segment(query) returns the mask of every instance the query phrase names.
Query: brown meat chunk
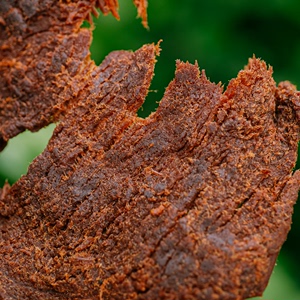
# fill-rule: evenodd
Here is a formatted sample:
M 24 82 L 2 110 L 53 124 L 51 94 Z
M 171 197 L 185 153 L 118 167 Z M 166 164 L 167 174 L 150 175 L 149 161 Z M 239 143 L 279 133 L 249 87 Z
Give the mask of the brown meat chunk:
M 297 154 L 297 143 L 299 139 L 300 95 L 289 82 L 282 82 L 276 87 L 271 70 L 265 63 L 255 58 L 250 59 L 248 66 L 233 79 L 223 94 L 221 86 L 208 81 L 204 72 L 199 72 L 197 65 L 178 62 L 175 77 L 168 87 L 157 111 L 145 119 L 137 118 L 136 113 L 147 94 L 159 48 L 155 45 L 147 45 L 135 52 L 118 51 L 111 53 L 98 68 L 89 60 L 90 31 L 79 28 L 80 23 L 96 6 L 117 16 L 115 0 L 83 1 L 0 1 L 1 51 L 0 69 L 4 76 L 0 80 L 0 149 L 12 137 L 26 128 L 35 130 L 55 119 L 60 121 L 46 149 L 31 165 L 27 174 L 11 187 L 6 184 L 0 192 L 0 299 L 48 300 L 109 299 L 113 300 L 192 299 L 242 299 L 262 294 L 267 284 L 277 256 L 290 228 L 293 205 L 296 201 L 300 182 L 300 172 L 293 172 Z M 135 0 L 135 4 L 143 11 L 146 1 Z M 38 53 L 39 60 L 32 58 Z
M 118 17 L 117 11 L 118 5 L 117 0 L 97 0 L 85 1 L 81 0 L 63 1 L 46 0 L 42 1 L 24 0 L 17 1 L 7 0 L 0 0 L 0 126 L 0 150 L 3 149 L 8 139 L 27 129 L 35 131 L 61 117 L 62 111 L 57 110 L 56 105 L 61 104 L 70 105 L 85 86 L 86 80 L 95 65 L 90 59 L 89 47 L 91 40 L 91 30 L 79 27 L 84 19 L 90 19 L 90 13 L 98 14 L 95 8 L 99 7 L 104 13 L 112 12 L 114 16 Z M 146 0 L 135 0 L 134 2 L 138 9 L 138 13 L 143 19 L 143 24 L 147 27 Z
M 63 121 L 58 125 L 46 150 L 31 165 L 27 174 L 1 196 L 0 293 L 3 299 L 214 299 L 242 299 L 262 294 L 268 281 L 277 256 L 290 228 L 292 209 L 297 197 L 300 179 L 298 172 L 293 173 L 297 152 L 297 142 L 299 138 L 299 92 L 288 82 L 280 83 L 277 88 L 272 78 L 272 70 L 267 68 L 265 63 L 255 58 L 249 60 L 249 65 L 234 78 L 223 95 L 221 87 L 208 81 L 204 72 L 200 74 L 197 66 L 177 61 L 176 77 L 169 85 L 157 111 L 146 119 L 137 118 L 136 112 L 147 93 L 153 71 L 158 46 L 148 45 L 135 52 L 112 52 L 92 74 L 92 80 L 78 97 L 77 104 L 69 108 Z

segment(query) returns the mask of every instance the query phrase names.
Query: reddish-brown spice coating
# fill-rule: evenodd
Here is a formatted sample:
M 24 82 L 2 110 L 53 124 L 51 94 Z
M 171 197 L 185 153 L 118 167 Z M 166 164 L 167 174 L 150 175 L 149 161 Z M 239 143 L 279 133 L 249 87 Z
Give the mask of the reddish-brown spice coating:
M 299 139 L 299 121 L 300 95 L 292 84 L 283 81 L 276 88 L 271 69 L 254 57 L 222 93 L 221 86 L 210 82 L 197 66 L 178 61 L 174 80 L 170 83 L 156 112 L 145 119 L 137 118 L 136 113 L 147 94 L 159 49 L 157 45 L 147 45 L 134 52 L 121 51 L 110 53 L 99 67 L 85 61 L 86 70 L 70 81 L 59 95 L 71 102 L 61 101 L 55 105 L 61 119 L 46 149 L 30 166 L 27 174 L 11 187 L 7 185 L 0 191 L 0 299 L 69 300 L 81 299 L 124 300 L 180 299 L 231 300 L 261 295 L 267 284 L 277 256 L 290 228 L 293 206 L 297 198 L 300 181 L 300 172 L 292 172 L 297 156 L 297 143 Z M 41 108 L 40 117 L 45 113 Z
M 77 98 L 77 94 L 84 88 L 86 81 L 81 78 L 88 78 L 91 71 L 95 66 L 90 57 L 89 47 L 91 42 L 91 29 L 80 28 L 84 19 L 91 20 L 90 13 L 97 14 L 95 8 L 99 7 L 105 14 L 112 12 L 117 18 L 118 0 L 77 0 L 67 1 L 45 0 L 41 1 L 25 0 L 16 1 L 8 0 L 0 0 L 0 108 L 0 149 L 3 149 L 8 139 L 27 129 L 35 131 L 56 120 L 62 118 L 61 111 L 57 111 L 56 106 L 61 103 L 68 105 Z M 147 26 L 146 0 L 135 0 L 134 2 L 138 9 L 138 15 L 142 17 L 144 26 Z

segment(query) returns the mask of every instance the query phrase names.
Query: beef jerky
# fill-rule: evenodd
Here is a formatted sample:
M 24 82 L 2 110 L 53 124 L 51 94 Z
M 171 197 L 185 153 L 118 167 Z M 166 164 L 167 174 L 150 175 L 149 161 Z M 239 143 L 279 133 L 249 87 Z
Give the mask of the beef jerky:
M 262 294 L 267 284 L 277 256 L 290 228 L 292 211 L 299 190 L 300 172 L 293 172 L 297 154 L 297 142 L 299 138 L 299 119 L 300 95 L 292 84 L 284 81 L 276 87 L 270 67 L 254 57 L 222 93 L 222 86 L 210 82 L 203 71 L 199 71 L 198 66 L 178 61 L 175 78 L 169 85 L 157 110 L 145 119 L 137 118 L 136 113 L 146 95 L 152 76 L 158 46 L 148 45 L 135 52 L 112 52 L 91 75 L 92 80 L 77 98 L 77 103 L 66 110 L 64 120 L 59 123 L 46 149 L 30 166 L 27 174 L 1 195 L 0 217 L 0 298 L 5 299 L 183 299 L 243 299 Z
M 35 131 L 52 122 L 61 118 L 62 111 L 56 110 L 56 105 L 62 104 L 69 105 L 76 98 L 78 93 L 84 88 L 88 76 L 95 66 L 90 57 L 89 47 L 91 42 L 91 29 L 79 28 L 85 18 L 91 20 L 90 13 L 98 14 L 95 8 L 99 7 L 105 14 L 112 12 L 114 16 L 118 17 L 117 9 L 118 5 L 117 0 L 65 1 L 43 0 L 45 1 L 22 0 L 18 1 L 0 0 L 0 88 L 1 92 L 0 99 L 0 149 L 3 149 L 8 139 L 27 129 Z M 135 0 L 139 15 L 143 17 L 143 24 L 147 27 L 146 0 Z
M 98 68 L 89 60 L 90 32 L 79 27 L 96 5 L 105 13 L 110 11 L 117 17 L 117 1 L 76 1 L 58 2 L 49 1 L 0 1 L 1 70 L 4 75 L 0 82 L 1 97 L 0 118 L 1 130 L 0 147 L 4 147 L 7 140 L 26 128 L 35 130 L 55 119 L 61 120 L 46 150 L 31 165 L 27 174 L 11 187 L 6 184 L 0 193 L 0 299 L 232 299 L 242 299 L 261 294 L 266 286 L 279 251 L 290 227 L 292 209 L 299 187 L 299 172 L 293 173 L 299 136 L 299 92 L 287 81 L 276 87 L 271 72 L 262 61 L 253 58 L 223 94 L 221 87 L 208 81 L 204 72 L 199 73 L 197 65 L 178 62 L 175 78 L 170 84 L 156 113 L 144 120 L 137 117 L 136 112 L 146 95 L 152 76 L 158 46 L 148 45 L 133 53 L 124 51 L 111 53 Z M 135 1 L 140 15 L 145 16 L 145 1 Z

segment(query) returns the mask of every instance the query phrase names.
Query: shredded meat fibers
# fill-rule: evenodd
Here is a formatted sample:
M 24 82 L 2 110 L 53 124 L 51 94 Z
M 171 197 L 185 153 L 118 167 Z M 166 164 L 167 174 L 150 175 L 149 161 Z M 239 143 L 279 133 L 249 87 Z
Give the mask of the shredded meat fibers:
M 1 84 L 1 131 L 3 143 L 24 128 L 36 128 L 56 117 L 60 120 L 45 151 L 32 162 L 26 175 L 11 187 L 6 184 L 0 192 L 0 299 L 90 300 L 139 300 L 244 299 L 262 294 L 267 284 L 278 254 L 290 228 L 293 206 L 297 198 L 300 181 L 299 171 L 293 172 L 297 157 L 297 143 L 299 139 L 299 118 L 300 94 L 290 82 L 275 83 L 272 77 L 272 69 L 254 56 L 223 93 L 222 86 L 210 82 L 198 66 L 178 61 L 174 80 L 169 84 L 157 110 L 144 120 L 135 115 L 146 97 L 153 74 L 158 45 L 146 45 L 135 52 L 119 51 L 110 53 L 98 68 L 89 60 L 87 47 L 91 37 L 85 29 L 74 32 L 74 23 L 79 13 L 85 17 L 85 6 L 78 5 L 87 1 L 60 3 L 62 18 L 58 18 L 57 7 L 50 1 L 41 1 L 36 5 L 52 30 L 36 33 L 32 41 L 39 48 L 41 60 L 32 61 L 32 56 L 20 54 L 38 50 L 28 45 L 31 37 L 14 49 L 9 48 L 19 59 L 11 62 L 6 53 L 0 67 L 13 72 L 14 76 L 4 75 L 9 85 Z M 21 30 L 28 24 L 20 14 L 20 8 L 7 10 L 2 4 L 1 12 L 5 21 L 13 19 L 12 24 Z M 65 24 L 61 27 L 53 26 L 53 17 Z M 7 35 L 9 45 L 14 36 L 8 36 L 7 30 L 0 35 Z M 28 16 L 33 14 L 34 6 L 28 8 Z M 36 83 L 36 76 L 40 76 L 40 87 Z

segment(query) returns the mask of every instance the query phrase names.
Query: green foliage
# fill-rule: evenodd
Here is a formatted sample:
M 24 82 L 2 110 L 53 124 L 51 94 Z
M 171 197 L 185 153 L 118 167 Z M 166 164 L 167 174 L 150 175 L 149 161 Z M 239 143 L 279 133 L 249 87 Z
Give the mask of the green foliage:
M 1 188 L 6 180 L 11 184 L 18 180 L 21 176 L 27 172 L 27 168 L 34 158 L 42 152 L 46 146 L 51 135 L 56 125 L 52 124 L 36 133 L 32 133 L 27 131 L 14 138 L 9 141 L 7 146 L 0 154 L 0 186 Z
M 111 16 L 100 16 L 95 22 L 94 38 L 91 48 L 91 56 L 98 65 L 109 52 L 121 49 L 130 49 L 135 50 L 146 43 L 158 42 L 162 38 L 162 51 L 156 66 L 155 76 L 145 103 L 139 113 L 143 118 L 156 108 L 159 101 L 162 97 L 165 89 L 174 76 L 175 64 L 176 59 L 193 62 L 197 60 L 201 69 L 206 69 L 207 76 L 214 82 L 221 82 L 226 86 L 231 78 L 235 77 L 240 69 L 247 63 L 248 58 L 254 55 L 263 59 L 274 68 L 274 77 L 276 81 L 289 80 L 300 87 L 300 17 L 300 2 L 296 0 L 284 0 L 246 1 L 230 0 L 226 1 L 218 0 L 209 1 L 189 0 L 184 1 L 164 0 L 149 0 L 148 14 L 150 31 L 142 27 L 141 20 L 136 18 L 136 10 L 131 1 L 127 0 L 120 0 L 120 12 L 121 21 L 117 21 Z M 298 238 L 300 234 L 300 204 L 296 204 L 292 229 L 278 259 L 278 263 L 264 297 L 258 299 L 287 300 L 293 300 L 300 299 L 300 278 L 298 274 L 300 244 Z M 14 182 L 20 175 L 25 172 L 29 162 L 44 148 L 52 130 L 48 129 L 44 139 L 27 134 L 16 138 L 20 142 L 10 141 L 5 153 L 0 154 L 0 181 L 1 187 L 5 179 Z M 14 152 L 18 152 L 16 156 L 12 156 Z

